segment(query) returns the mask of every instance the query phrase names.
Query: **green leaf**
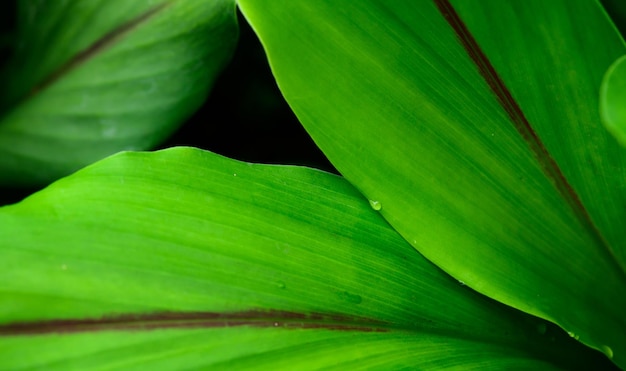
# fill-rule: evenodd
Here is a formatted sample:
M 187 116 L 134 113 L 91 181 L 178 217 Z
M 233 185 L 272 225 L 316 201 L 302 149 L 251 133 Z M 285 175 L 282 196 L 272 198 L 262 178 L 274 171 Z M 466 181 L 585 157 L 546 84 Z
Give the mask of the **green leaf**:
M 380 208 L 380 212 L 400 234 L 431 261 L 478 291 L 506 304 L 557 323 L 584 343 L 613 356 L 616 363 L 626 368 L 626 239 L 623 234 L 626 217 L 626 153 L 605 130 L 600 120 L 598 93 L 603 74 L 612 62 L 626 51 L 625 44 L 596 0 L 482 1 L 480 7 L 469 1 L 307 1 L 273 1 L 239 0 L 240 8 L 262 40 L 281 91 L 309 133 L 339 171 Z
M 600 101 L 600 108 L 603 121 L 607 129 L 618 141 L 622 146 L 626 146 L 626 56 L 623 56 L 613 63 L 606 73 L 602 82 Z
M 106 156 L 122 150 L 151 148 L 165 139 L 204 102 L 211 85 L 232 54 L 237 37 L 234 0 L 133 0 L 50 1 L 20 0 L 19 4 L 17 50 L 0 79 L 3 83 L 0 95 L 0 185 L 20 186 L 45 184 Z
M 122 153 L 88 167 L 13 206 L 0 209 L 0 353 L 3 367 L 11 369 L 178 368 L 281 368 L 304 369 L 327 368 L 494 368 L 612 368 L 604 356 L 579 344 L 555 326 L 502 305 L 477 294 L 432 265 L 403 240 L 345 179 L 307 168 L 246 164 L 187 147 L 151 153 Z

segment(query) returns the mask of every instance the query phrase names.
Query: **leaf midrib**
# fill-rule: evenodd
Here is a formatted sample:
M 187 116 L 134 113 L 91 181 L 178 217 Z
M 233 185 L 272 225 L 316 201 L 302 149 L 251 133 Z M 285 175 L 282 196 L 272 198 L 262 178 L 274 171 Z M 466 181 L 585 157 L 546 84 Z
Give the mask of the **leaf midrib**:
M 52 85 L 77 68 L 100 55 L 105 51 L 116 45 L 120 41 L 131 32 L 147 22 L 172 4 L 176 0 L 167 0 L 149 9 L 115 28 L 96 40 L 90 45 L 75 55 L 55 70 L 53 71 L 39 83 L 33 87 L 27 96 L 20 98 L 14 106 L 17 106 L 25 100 L 35 96 Z
M 614 266 L 626 283 L 626 270 L 619 262 L 611 246 L 594 223 L 586 208 L 575 190 L 568 181 L 557 163 L 549 152 L 506 85 L 490 61 L 452 5 L 449 0 L 433 0 L 438 10 L 454 32 L 459 42 L 476 67 L 478 71 L 504 111 L 510 119 L 516 130 L 527 144 L 545 176 L 546 176 L 569 207 L 583 228 L 587 231 L 601 251 L 608 255 L 608 259 Z
M 253 309 L 244 311 L 200 312 L 174 311 L 118 314 L 99 317 L 51 319 L 34 321 L 11 322 L 0 325 L 0 337 L 33 336 L 55 334 L 96 333 L 108 331 L 125 332 L 140 332 L 173 329 L 200 329 L 223 328 L 246 326 L 260 328 L 278 328 L 288 330 L 324 330 L 363 333 L 386 333 L 391 332 L 418 333 L 445 336 L 488 344 L 520 346 L 520 340 L 510 336 L 505 332 L 499 335 L 486 336 L 474 331 L 459 331 L 460 328 L 439 327 L 433 320 L 425 319 L 421 322 L 410 325 L 405 323 L 396 323 L 372 318 L 340 313 L 298 312 L 274 309 Z
M 53 319 L 38 321 L 0 324 L 0 338 L 51 335 L 70 335 L 78 333 L 127 332 L 139 332 L 180 329 L 212 329 L 238 327 L 271 328 L 286 330 L 325 330 L 358 333 L 398 333 L 413 334 L 420 333 L 426 336 L 438 336 L 508 347 L 512 349 L 527 349 L 533 357 L 560 365 L 566 358 L 557 348 L 552 352 L 546 352 L 542 345 L 526 339 L 510 336 L 506 333 L 490 336 L 471 331 L 460 331 L 444 327 L 437 327 L 434 321 L 425 319 L 423 323 L 412 325 L 388 322 L 375 319 L 351 315 L 308 312 L 297 312 L 267 309 L 269 310 L 251 310 L 236 312 L 167 312 L 124 314 L 94 318 L 83 318 Z M 559 338 L 558 343 L 571 340 L 556 327 L 548 329 L 554 342 L 555 337 Z
M 82 318 L 54 319 L 39 321 L 10 323 L 0 325 L 0 337 L 13 336 L 25 336 L 58 333 L 68 333 L 114 331 L 149 330 L 179 328 L 210 328 L 239 326 L 268 327 L 274 327 L 294 329 L 324 329 L 342 331 L 377 332 L 386 332 L 397 326 L 393 326 L 387 322 L 354 316 L 317 313 L 303 313 L 275 310 L 250 310 L 238 312 L 163 312 L 106 316 L 99 318 Z

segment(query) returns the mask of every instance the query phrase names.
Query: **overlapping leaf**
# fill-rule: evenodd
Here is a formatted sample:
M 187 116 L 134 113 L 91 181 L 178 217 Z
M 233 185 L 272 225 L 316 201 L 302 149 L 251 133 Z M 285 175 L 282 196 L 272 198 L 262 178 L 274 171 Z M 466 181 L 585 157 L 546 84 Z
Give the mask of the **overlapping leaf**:
M 263 42 L 281 90 L 309 133 L 339 171 L 380 208 L 383 215 L 411 244 L 437 265 L 477 290 L 502 302 L 560 324 L 574 337 L 614 358 L 616 363 L 626 367 L 626 239 L 623 232 L 626 219 L 626 153 L 601 125 L 598 94 L 603 74 L 614 60 L 626 52 L 625 45 L 596 0 L 514 1 L 378 1 L 275 1 L 239 0 L 240 6 Z
M 607 128 L 623 146 L 626 146 L 626 56 L 623 56 L 612 65 L 607 72 L 603 81 L 600 101 L 602 117 Z
M 235 7 L 233 0 L 139 0 L 135 1 L 115 0 L 63 1 L 19 0 L 19 30 L 16 53 L 1 76 L 0 105 L 0 185 L 42 185 L 101 158 L 121 150 L 150 148 L 163 140 L 203 102 L 212 83 L 230 57 L 237 35 L 234 13 Z
M 311 169 L 244 164 L 199 150 L 180 148 L 154 153 L 125 153 L 106 159 L 54 184 L 17 205 L 0 208 L 0 358 L 3 368 L 80 369 L 117 367 L 126 369 L 237 368 L 402 368 L 567 368 L 612 367 L 603 355 L 573 341 L 557 327 L 511 309 L 475 293 L 435 267 L 408 245 L 348 182 L 339 177 Z

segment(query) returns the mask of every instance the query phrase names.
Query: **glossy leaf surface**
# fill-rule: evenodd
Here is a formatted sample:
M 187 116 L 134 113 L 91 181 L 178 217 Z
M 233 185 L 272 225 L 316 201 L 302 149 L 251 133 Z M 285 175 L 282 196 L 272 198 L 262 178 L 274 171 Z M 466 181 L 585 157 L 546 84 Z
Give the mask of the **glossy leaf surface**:
M 611 367 L 604 355 L 580 345 L 555 326 L 518 312 L 477 294 L 432 265 L 403 240 L 345 179 L 312 169 L 246 164 L 190 148 L 178 148 L 154 153 L 123 153 L 94 164 L 17 204 L 0 209 L 0 349 L 3 368 L 83 369 L 101 367 L 178 369 L 194 367 L 231 368 L 400 368 L 563 368 Z
M 19 4 L 17 47 L 15 54 L 0 77 L 0 185 L 19 186 L 44 185 L 81 167 L 121 150 L 151 148 L 163 140 L 203 102 L 216 76 L 230 58 L 237 36 L 233 0 L 140 0 L 134 1 L 116 0 L 56 1 L 20 0 Z
M 380 208 L 380 212 L 401 235 L 430 260 L 476 290 L 509 305 L 557 323 L 577 339 L 613 357 L 615 362 L 626 367 L 626 239 L 623 232 L 626 219 L 626 153 L 603 127 L 600 118 L 598 94 L 604 71 L 626 51 L 625 44 L 596 0 L 514 1 L 444 1 L 277 1 L 240 0 L 240 6 L 262 40 L 281 90 L 307 130 L 338 170 Z

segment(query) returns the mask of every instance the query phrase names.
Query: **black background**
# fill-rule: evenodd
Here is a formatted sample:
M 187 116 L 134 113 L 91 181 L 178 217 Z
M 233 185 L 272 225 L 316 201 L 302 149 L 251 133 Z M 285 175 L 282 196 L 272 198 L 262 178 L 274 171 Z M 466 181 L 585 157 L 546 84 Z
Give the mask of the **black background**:
M 184 124 L 178 132 L 159 148 L 164 148 L 177 145 L 189 145 L 209 150 L 233 158 L 245 161 L 278 164 L 304 165 L 330 171 L 336 171 L 310 138 L 288 106 L 276 85 L 260 42 L 243 17 L 238 12 L 238 18 L 240 29 L 240 39 L 232 61 L 220 76 L 207 101 L 193 117 Z

